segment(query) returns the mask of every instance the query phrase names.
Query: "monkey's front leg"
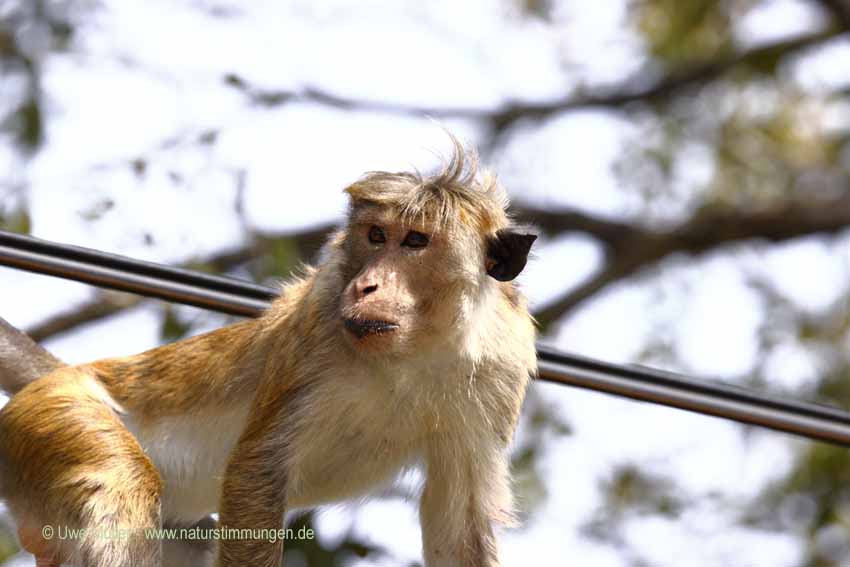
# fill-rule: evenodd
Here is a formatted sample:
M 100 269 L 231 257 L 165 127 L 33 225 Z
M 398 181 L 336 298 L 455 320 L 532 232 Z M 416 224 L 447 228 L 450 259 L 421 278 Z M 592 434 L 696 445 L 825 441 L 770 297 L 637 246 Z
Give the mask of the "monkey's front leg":
M 280 466 L 281 459 L 279 449 L 271 445 L 272 439 L 269 435 L 253 435 L 248 429 L 232 453 L 223 481 L 219 515 L 219 526 L 222 531 L 218 549 L 217 567 L 280 567 L 283 551 L 282 538 L 276 537 L 270 542 L 269 533 L 282 529 L 284 520 L 286 472 Z M 252 530 L 244 533 L 229 530 Z
M 420 505 L 420 516 L 426 567 L 499 567 L 498 549 L 493 530 L 493 523 L 510 523 L 512 503 L 505 452 L 497 442 L 486 448 L 486 442 L 475 448 L 465 447 L 462 439 L 434 438 L 426 454 L 427 478 Z

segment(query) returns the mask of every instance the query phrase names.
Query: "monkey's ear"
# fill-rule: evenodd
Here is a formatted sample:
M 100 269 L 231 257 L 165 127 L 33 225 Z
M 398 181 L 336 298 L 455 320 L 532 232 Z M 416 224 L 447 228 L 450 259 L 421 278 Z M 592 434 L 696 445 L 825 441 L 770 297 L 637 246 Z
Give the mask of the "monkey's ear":
M 516 278 L 525 267 L 530 249 L 537 236 L 533 234 L 523 234 L 506 229 L 497 231 L 495 236 L 489 240 L 488 245 L 486 268 L 488 275 L 499 281 L 510 281 Z

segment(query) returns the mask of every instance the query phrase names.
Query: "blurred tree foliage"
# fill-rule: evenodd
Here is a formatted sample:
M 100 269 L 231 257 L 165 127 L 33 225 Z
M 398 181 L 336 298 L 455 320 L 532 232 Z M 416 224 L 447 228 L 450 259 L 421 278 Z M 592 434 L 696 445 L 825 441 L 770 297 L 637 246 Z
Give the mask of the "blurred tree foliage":
M 44 0 L 0 1 L 0 140 L 18 152 L 21 160 L 25 160 L 36 152 L 44 140 L 46 106 L 41 87 L 41 74 L 43 62 L 51 53 L 66 50 L 71 46 L 74 30 L 74 18 L 78 17 L 85 2 L 68 3 L 50 2 Z M 28 234 L 30 228 L 29 214 L 26 209 L 26 180 L 10 171 L 0 179 L 0 228 Z
M 604 496 L 602 504 L 584 527 L 585 535 L 612 544 L 632 555 L 632 563 L 642 563 L 637 551 L 629 550 L 622 532 L 625 520 L 651 515 L 661 516 L 676 519 L 686 504 L 676 487 L 675 480 L 643 470 L 638 463 L 626 463 L 615 467 L 600 483 L 599 489 Z
M 673 0 L 637 0 L 632 7 L 635 13 L 636 26 L 648 43 L 650 54 L 660 63 L 666 66 L 680 65 L 698 62 L 730 53 L 734 48 L 729 33 L 731 21 L 754 2 L 746 0 L 727 0 L 723 1 L 703 0 L 691 0 L 684 2 Z
M 6 108 L 0 109 L 0 135 L 9 136 L 20 151 L 27 153 L 35 152 L 43 141 L 45 133 L 45 103 L 41 87 L 41 70 L 45 61 L 52 53 L 67 51 L 72 44 L 76 19 L 95 6 L 95 2 L 59 2 L 46 0 L 6 1 L 0 3 L 0 66 L 3 72 L 4 100 Z
M 482 122 L 492 134 L 482 145 L 497 154 L 522 128 L 538 128 L 576 108 L 603 108 L 628 120 L 640 130 L 639 141 L 618 161 L 617 170 L 622 183 L 641 196 L 642 209 L 621 223 L 573 211 L 532 211 L 523 213 L 553 234 L 579 231 L 599 240 L 606 250 L 606 266 L 584 284 L 569 290 L 538 314 L 544 325 L 553 323 L 616 283 L 646 275 L 646 269 L 678 254 L 699 254 L 746 240 L 782 241 L 806 235 L 822 235 L 827 241 L 850 226 L 850 127 L 833 125 L 836 110 L 850 106 L 850 89 L 804 90 L 793 79 L 793 64 L 815 49 L 850 33 L 850 4 L 843 0 L 809 0 L 804 3 L 820 15 L 821 26 L 802 35 L 745 46 L 735 34 L 735 24 L 749 11 L 770 0 L 631 0 L 628 4 L 628 25 L 641 39 L 646 57 L 637 73 L 601 91 L 578 84 L 575 92 L 547 103 L 512 103 L 497 111 L 467 112 L 467 117 Z M 73 52 L 78 23 L 104 7 L 96 1 L 0 0 L 0 143 L 14 149 L 19 163 L 0 179 L 0 229 L 29 232 L 26 165 L 45 143 L 52 111 L 41 87 L 45 62 L 56 53 Z M 787 475 L 769 486 L 755 501 L 740 505 L 740 524 L 797 534 L 806 549 L 805 565 L 850 565 L 850 453 L 818 443 L 795 442 L 795 459 Z M 850 290 L 835 304 L 817 313 L 799 308 L 763 279 L 753 276 L 750 283 L 766 304 L 757 368 L 743 382 L 773 389 L 763 363 L 778 345 L 790 339 L 817 357 L 819 377 L 814 384 L 792 394 L 850 408 Z M 625 548 L 622 527 L 629 519 L 653 516 L 677 518 L 701 496 L 682 494 L 675 480 L 644 469 L 640 463 L 623 463 L 598 485 L 603 503 L 585 527 L 587 536 Z M 300 262 L 313 258 L 329 227 L 283 235 L 254 233 L 246 223 L 249 245 L 209 258 L 193 258 L 189 265 L 215 272 L 237 273 L 265 283 L 287 277 Z M 568 425 L 538 396 L 529 398 L 513 465 L 524 513 L 531 515 L 547 494 L 538 465 L 548 440 L 571 433 Z M 318 91 L 295 93 L 256 88 L 233 71 L 221 80 L 265 109 L 304 99 L 336 108 L 367 108 L 373 111 L 417 115 L 424 109 L 406 108 L 389 101 L 368 103 Z M 292 562 L 317 567 L 343 565 L 359 557 L 382 558 L 388 553 L 349 534 L 330 548 L 313 541 L 290 545 Z M 41 340 L 139 304 L 101 293 L 90 303 L 61 314 L 30 331 Z M 558 19 L 557 0 L 510 0 L 509 17 L 531 18 L 569 35 L 569 24 Z M 713 165 L 709 179 L 699 187 L 684 191 L 677 185 L 678 171 L 694 151 Z M 171 306 L 162 309 L 162 341 L 176 340 L 204 323 Z M 140 179 L 180 140 L 164 140 L 158 154 L 127 157 L 125 167 Z M 647 361 L 677 367 L 676 352 L 660 338 L 644 350 Z M 205 147 L 216 145 L 218 131 L 204 131 L 187 142 Z M 0 530 L 0 561 L 15 551 L 9 532 Z M 104 202 L 84 214 L 87 222 L 97 222 L 112 204 Z M 314 515 L 306 514 L 293 519 L 293 526 L 313 526 Z M 169 179 L 176 185 L 185 181 L 174 171 Z M 229 11 L 222 8 L 215 12 L 227 19 Z M 235 185 L 241 183 L 241 172 L 234 172 Z M 640 565 L 640 554 L 633 551 L 632 560 Z M 238 198 L 233 213 L 243 213 Z M 189 2 L 208 10 L 207 2 Z

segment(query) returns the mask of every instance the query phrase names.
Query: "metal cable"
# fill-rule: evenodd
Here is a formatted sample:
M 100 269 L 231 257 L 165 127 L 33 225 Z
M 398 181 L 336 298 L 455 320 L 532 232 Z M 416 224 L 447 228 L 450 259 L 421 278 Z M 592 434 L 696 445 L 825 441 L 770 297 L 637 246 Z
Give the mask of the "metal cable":
M 769 396 L 716 381 L 700 380 L 637 365 L 618 365 L 562 352 L 538 343 L 540 379 L 723 418 L 850 447 L 850 413 L 832 407 Z M 129 292 L 240 316 L 259 316 L 278 293 L 273 289 L 230 277 L 215 276 L 68 245 L 55 243 L 0 230 L 0 264 L 32 272 L 55 276 L 116 290 Z

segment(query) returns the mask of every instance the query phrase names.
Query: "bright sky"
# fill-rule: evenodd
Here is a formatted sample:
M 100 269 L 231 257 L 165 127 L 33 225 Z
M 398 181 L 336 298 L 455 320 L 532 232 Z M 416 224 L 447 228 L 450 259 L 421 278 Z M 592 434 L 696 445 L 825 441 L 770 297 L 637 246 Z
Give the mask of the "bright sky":
M 218 3 L 233 7 L 234 16 L 218 19 L 173 1 L 111 2 L 81 31 L 81 54 L 50 59 L 44 84 L 51 113 L 47 143 L 29 170 L 34 235 L 169 263 L 238 244 L 244 222 L 266 231 L 290 230 L 338 218 L 345 204 L 340 188 L 367 170 L 433 168 L 449 147 L 440 126 L 426 118 L 339 111 L 312 104 L 293 104 L 274 109 L 252 107 L 220 78 L 231 71 L 266 89 L 297 89 L 314 86 L 344 96 L 425 106 L 493 108 L 510 99 L 541 100 L 569 92 L 577 78 L 595 85 L 616 82 L 638 68 L 643 52 L 638 36 L 624 28 L 624 2 L 560 2 L 555 14 L 563 30 L 504 18 L 493 2 L 358 2 Z M 656 565 L 788 565 L 800 552 L 793 538 L 733 527 L 730 512 L 736 503 L 790 466 L 791 444 L 776 434 L 756 433 L 743 438 L 738 427 L 719 420 L 539 383 L 534 387 L 566 417 L 576 434 L 551 440 L 541 463 L 550 497 L 525 528 L 504 536 L 504 565 L 563 564 L 606 567 L 628 564 L 626 555 L 581 536 L 580 529 L 600 503 L 597 483 L 616 465 L 634 461 L 679 480 L 690 495 L 721 494 L 715 503 L 689 511 L 679 522 L 641 518 L 627 522 L 626 539 Z M 754 362 L 756 334 L 765 307 L 743 277 L 742 264 L 781 283 L 781 293 L 812 310 L 828 305 L 846 281 L 850 247 L 811 240 L 778 246 L 763 257 L 711 257 L 697 262 L 669 263 L 652 271 L 665 277 L 614 288 L 575 313 L 555 334 L 559 347 L 613 361 L 631 361 L 640 355 L 648 335 L 661 329 L 692 374 L 727 377 L 745 374 Z M 624 120 L 598 112 L 576 112 L 517 135 L 495 166 L 514 199 L 553 206 L 567 205 L 614 217 L 640 213 L 640 199 L 620 188 L 610 166 L 642 131 Z M 339 537 L 349 527 L 411 561 L 421 553 L 414 505 L 393 499 L 326 509 L 319 519 L 322 538 Z M 69 362 L 135 352 L 158 344 L 158 314 L 154 308 L 142 308 L 48 343 L 51 349 Z M 570 236 L 541 242 L 521 283 L 535 305 L 598 270 L 602 255 L 597 245 L 583 236 Z M 22 328 L 90 295 L 86 286 L 0 268 L 0 314 Z M 803 2 L 767 0 L 739 22 L 737 37 L 744 46 L 807 32 L 820 20 Z M 850 83 L 850 49 L 845 40 L 791 69 L 804 90 Z M 778 383 L 790 387 L 813 379 L 815 362 L 789 344 L 773 362 Z M 677 192 L 694 192 L 712 173 L 704 148 L 693 147 L 677 166 Z M 233 216 L 235 171 L 246 170 L 245 220 Z M 481 134 L 473 122 L 449 121 L 444 125 L 474 144 Z M 135 158 L 151 159 L 145 178 L 136 177 L 125 164 Z M 210 129 L 222 132 L 214 147 L 199 147 L 193 140 Z M 97 223 L 83 220 L 107 201 L 116 203 Z M 838 112 L 835 121 L 847 125 L 850 112 Z M 0 148 L 0 167 L 13 167 Z M 155 236 L 154 246 L 142 245 L 147 232 Z

